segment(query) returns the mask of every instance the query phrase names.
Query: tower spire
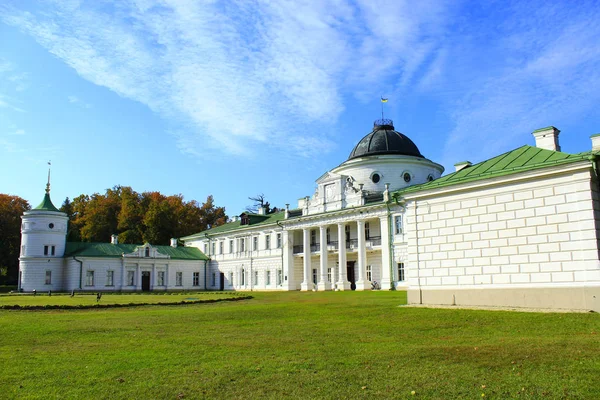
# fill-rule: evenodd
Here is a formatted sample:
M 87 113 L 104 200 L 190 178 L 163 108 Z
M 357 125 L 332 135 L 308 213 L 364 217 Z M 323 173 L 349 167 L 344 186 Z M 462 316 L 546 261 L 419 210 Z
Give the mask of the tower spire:
M 46 193 L 49 194 L 50 190 L 50 183 L 51 165 L 51 161 L 48 161 L 48 167 L 49 165 L 48 174 L 48 179 L 46 187 Z
M 381 96 L 381 108 L 382 120 L 384 120 L 384 103 L 387 103 L 388 99 L 389 98 L 383 98 L 383 96 Z

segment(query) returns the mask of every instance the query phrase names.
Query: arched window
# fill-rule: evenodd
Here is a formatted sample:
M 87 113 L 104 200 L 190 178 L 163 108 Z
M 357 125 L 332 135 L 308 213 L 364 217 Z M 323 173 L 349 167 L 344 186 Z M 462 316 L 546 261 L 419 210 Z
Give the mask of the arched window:
M 147 247 L 145 249 L 145 257 L 150 257 L 150 249 L 151 248 Z

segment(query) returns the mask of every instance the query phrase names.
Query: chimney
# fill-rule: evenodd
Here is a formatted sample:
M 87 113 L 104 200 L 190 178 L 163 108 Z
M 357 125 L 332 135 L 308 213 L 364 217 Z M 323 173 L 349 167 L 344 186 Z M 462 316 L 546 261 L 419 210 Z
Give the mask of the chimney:
M 118 244 L 118 235 L 114 234 L 112 235 L 111 236 L 111 244 L 115 244 L 114 245 Z
M 287 203 L 285 204 L 286 208 L 285 206 L 285 211 L 284 218 L 287 219 L 289 218 L 289 203 Z
M 233 216 L 232 218 L 232 222 L 237 222 L 239 219 L 239 217 L 237 216 Z
M 600 132 L 599 134 L 595 134 L 590 137 L 592 141 L 592 151 L 600 151 Z
M 258 207 L 258 214 L 261 215 L 265 215 L 266 213 L 266 208 L 261 206 L 262 207 Z
M 455 172 L 457 172 L 465 168 L 472 166 L 472 163 L 469 161 L 462 161 L 455 164 L 454 163 L 455 168 Z
M 170 246 L 174 248 L 176 248 L 178 246 L 177 243 L 177 238 L 171 238 L 170 241 Z
M 560 147 L 558 137 L 560 130 L 550 125 L 549 127 L 538 129 L 532 133 L 535 138 L 536 143 L 536 147 L 543 149 L 554 151 L 561 151 Z

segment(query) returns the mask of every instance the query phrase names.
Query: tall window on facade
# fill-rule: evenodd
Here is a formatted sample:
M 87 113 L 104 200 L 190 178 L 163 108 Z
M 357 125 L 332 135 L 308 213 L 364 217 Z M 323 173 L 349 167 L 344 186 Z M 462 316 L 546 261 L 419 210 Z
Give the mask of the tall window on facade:
M 238 239 L 240 240 L 240 252 L 244 252 L 245 250 L 245 238 Z
M 282 237 L 281 233 L 278 233 L 277 236 L 277 248 L 281 248 L 282 246 Z
M 203 246 L 203 248 L 204 250 L 203 249 L 204 254 L 208 254 L 208 245 L 206 242 Z
M 51 255 L 54 256 L 55 254 L 55 247 L 53 244 L 50 248 L 51 252 Z
M 258 238 L 259 237 L 255 236 L 253 238 L 253 251 L 257 251 L 258 249 Z
M 134 286 L 135 284 L 135 271 L 127 271 L 127 285 L 130 286 Z
M 327 278 L 329 282 L 332 282 L 332 270 L 331 268 L 327 268 Z
M 229 240 L 229 253 L 233 253 L 234 249 L 234 242 L 233 240 Z
M 198 272 L 193 272 L 193 286 L 199 286 L 200 284 L 200 273 Z
M 313 269 L 312 272 L 313 284 L 317 285 L 317 269 Z
M 278 269 L 277 272 L 277 285 L 282 285 L 283 279 L 283 273 L 281 269 Z
M 109 270 L 108 272 L 107 270 L 106 282 L 106 286 L 114 286 L 114 272 L 113 270 Z
M 244 286 L 245 284 L 245 271 L 243 268 L 241 271 L 240 282 L 241 286 Z
M 216 244 L 214 241 L 212 244 L 212 248 L 211 255 L 215 255 L 216 253 Z
M 223 254 L 224 252 L 224 243 L 225 242 L 221 241 L 219 243 L 219 254 Z
M 147 247 L 145 249 L 145 257 L 150 257 L 150 249 L 151 248 Z
M 370 239 L 370 227 L 369 222 L 365 222 L 365 237 L 367 240 Z
M 253 284 L 254 286 L 258 285 L 258 271 L 254 271 Z
M 267 270 L 266 273 L 266 284 L 267 286 L 271 285 L 271 271 Z
M 93 270 L 90 270 L 86 271 L 86 286 L 94 286 L 94 272 Z
M 52 271 L 48 270 L 47 270 L 45 274 L 45 284 L 47 285 L 51 285 L 51 279 Z
M 405 281 L 405 270 L 404 263 L 399 263 L 397 264 L 398 268 L 398 281 L 401 282 Z
M 265 238 L 265 249 L 269 250 L 271 246 L 270 241 L 270 235 L 266 235 Z
M 176 286 L 183 286 L 182 280 L 183 274 L 182 272 L 176 272 Z
M 316 243 L 316 230 L 314 229 L 310 231 L 310 243 L 311 245 L 315 245 Z
M 331 235 L 330 228 L 327 228 L 326 231 L 326 240 L 327 244 L 330 244 L 331 242 Z
M 232 287 L 234 283 L 233 280 L 234 279 L 233 276 L 234 275 L 233 272 L 230 272 L 229 275 L 229 282 Z
M 366 268 L 366 276 L 368 281 L 372 281 L 372 267 L 371 265 L 367 265 Z
M 211 284 L 213 287 L 216 286 L 216 273 L 213 272 L 212 275 L 211 280 Z
M 157 280 L 157 286 L 165 286 L 165 271 L 158 271 Z
M 350 240 L 350 227 L 351 226 L 347 225 L 345 227 L 345 238 L 346 242 L 349 242 Z
M 394 217 L 395 234 L 402 234 L 403 232 L 403 226 L 402 215 L 398 215 Z
M 49 253 L 49 246 L 45 245 L 44 248 L 44 255 L 48 255 Z

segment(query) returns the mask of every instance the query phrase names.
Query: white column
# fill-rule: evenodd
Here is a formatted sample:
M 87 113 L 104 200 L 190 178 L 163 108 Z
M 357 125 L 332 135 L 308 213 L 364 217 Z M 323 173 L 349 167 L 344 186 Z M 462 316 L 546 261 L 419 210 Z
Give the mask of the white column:
M 326 239 L 326 226 L 322 225 L 319 230 L 320 230 L 320 279 L 318 283 L 318 290 L 322 291 L 327 290 L 331 290 L 331 282 L 329 282 L 328 277 L 327 271 L 328 263 L 327 261 L 328 255 Z
M 141 291 L 141 270 L 139 262 L 137 265 L 136 272 L 136 286 L 135 290 L 137 291 Z
M 390 248 L 390 233 L 388 221 L 388 216 L 384 217 L 380 217 L 381 246 L 381 263 L 382 267 L 381 276 L 381 290 L 387 290 L 391 289 L 392 283 L 391 271 Z
M 126 286 L 126 272 L 125 265 L 123 257 L 121 260 L 121 290 L 123 290 Z
M 358 250 L 358 278 L 356 282 L 356 290 L 371 290 L 370 283 L 366 279 L 366 255 L 365 226 L 365 222 L 362 220 L 358 220 L 357 222 Z
M 164 284 L 166 289 L 168 290 L 169 284 L 169 265 L 167 262 L 166 266 L 165 275 L 165 280 Z
M 152 264 L 152 272 L 150 286 L 150 290 L 153 291 L 156 283 L 156 269 L 155 264 Z
M 345 231 L 345 223 L 338 223 L 338 265 L 339 269 L 337 287 L 338 290 L 350 290 L 350 283 L 347 278 L 347 261 L 346 254 Z
M 283 266 L 282 264 L 283 277 L 282 286 L 284 290 L 297 290 L 297 286 L 294 277 L 294 268 L 293 245 L 293 232 L 294 231 L 290 232 L 286 230 L 281 232 L 282 236 Z M 277 270 L 275 270 L 275 276 L 270 277 L 277 282 Z
M 308 228 L 304 228 L 303 231 L 303 279 L 304 279 L 301 285 L 301 291 L 308 291 L 313 289 L 313 284 L 311 280 L 311 264 L 310 241 L 310 231 Z

